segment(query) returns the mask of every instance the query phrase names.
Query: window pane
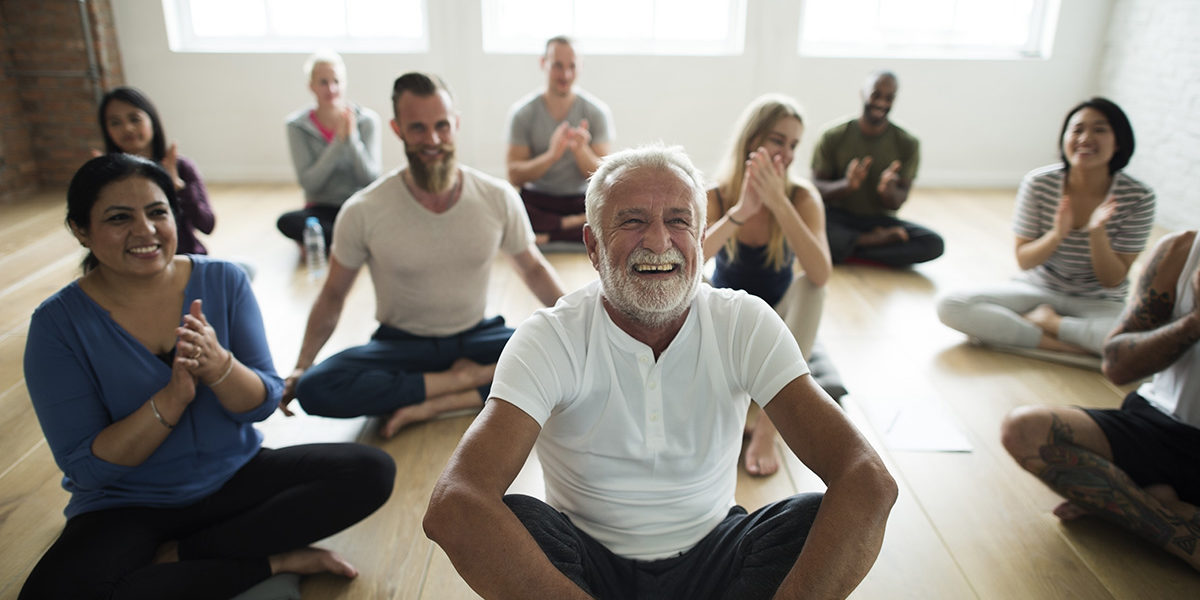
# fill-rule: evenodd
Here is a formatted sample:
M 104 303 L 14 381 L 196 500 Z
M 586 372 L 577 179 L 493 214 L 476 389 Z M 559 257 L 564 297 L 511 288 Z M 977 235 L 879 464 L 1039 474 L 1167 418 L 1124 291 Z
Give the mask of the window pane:
M 564 2 L 560 0 L 495 0 L 496 31 L 502 38 L 526 38 L 543 41 L 552 36 L 571 32 L 572 16 L 573 10 L 570 2 Z
M 961 43 L 991 44 L 1021 46 L 1026 42 L 1033 4 L 1032 0 L 1009 0 L 1005 2 L 994 2 L 987 0 L 972 0 L 960 2 L 957 18 Z
M 188 2 L 189 13 L 193 34 L 200 37 L 220 37 L 261 36 L 267 33 L 267 23 L 265 7 L 262 0 L 205 0 Z
M 802 27 L 801 42 L 867 42 L 875 38 L 877 29 L 878 0 L 847 0 L 840 2 L 817 1 L 813 0 L 805 3 Z
M 954 21 L 955 0 L 881 0 L 879 7 L 879 24 L 884 31 L 895 31 L 900 37 L 911 38 L 925 34 L 947 32 L 952 29 Z
M 642 0 L 576 0 L 575 35 L 582 38 L 615 39 L 652 39 L 654 10 L 653 4 Z
M 423 6 L 420 0 L 348 0 L 348 26 L 350 37 L 389 37 L 420 38 L 424 36 L 423 25 L 425 18 L 423 14 Z
M 340 0 L 268 0 L 272 28 L 274 34 L 286 37 L 341 37 L 345 35 L 345 3 Z
M 1013 58 L 1048 55 L 1051 36 L 1043 36 L 1040 32 L 1054 30 L 1059 0 L 805 0 L 799 46 L 802 54 L 829 56 L 869 56 L 935 58 Z
M 654 37 L 661 40 L 682 40 L 720 42 L 725 40 L 730 33 L 730 8 L 728 0 L 659 0 L 655 4 L 654 22 L 655 26 Z
M 484 52 L 535 52 L 541 49 L 540 43 L 552 35 L 562 34 L 572 36 L 590 54 L 652 54 L 717 55 L 740 53 L 742 48 L 746 0 L 481 0 Z

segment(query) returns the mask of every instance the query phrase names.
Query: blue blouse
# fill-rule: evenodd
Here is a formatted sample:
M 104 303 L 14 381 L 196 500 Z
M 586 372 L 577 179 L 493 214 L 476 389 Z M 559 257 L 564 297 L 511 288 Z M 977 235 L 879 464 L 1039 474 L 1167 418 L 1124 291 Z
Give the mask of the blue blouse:
M 761 298 L 773 307 L 782 299 L 793 279 L 792 262 L 792 254 L 785 244 L 785 253 L 784 268 L 776 270 L 766 264 L 766 246 L 753 246 L 737 241 L 737 257 L 732 262 L 724 245 L 715 257 L 716 264 L 712 282 L 713 287 L 739 289 Z
M 203 311 L 222 346 L 232 351 L 240 362 L 258 374 L 266 388 L 266 398 L 260 406 L 241 414 L 227 411 L 207 385 L 197 384 L 195 398 L 164 442 L 142 464 L 130 467 L 106 462 L 92 453 L 92 442 L 102 429 L 136 411 L 171 379 L 171 367 L 125 330 L 73 281 L 42 303 L 32 316 L 24 358 L 25 377 L 32 403 L 57 464 L 64 473 L 62 485 L 72 495 L 64 513 L 69 518 L 85 512 L 124 506 L 178 506 L 191 504 L 213 493 L 258 452 L 263 437 L 251 424 L 269 417 L 281 398 L 283 382 L 276 372 L 266 340 L 261 313 L 243 270 L 233 264 L 193 254 L 193 269 L 186 287 L 181 319 L 195 298 L 203 299 Z

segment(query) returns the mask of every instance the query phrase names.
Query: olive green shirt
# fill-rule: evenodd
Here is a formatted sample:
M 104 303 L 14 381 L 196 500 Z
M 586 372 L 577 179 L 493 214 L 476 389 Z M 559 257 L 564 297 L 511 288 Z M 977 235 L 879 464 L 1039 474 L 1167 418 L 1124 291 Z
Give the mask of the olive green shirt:
M 877 190 L 881 173 L 895 160 L 901 161 L 899 176 L 910 183 L 916 177 L 919 161 L 919 143 L 917 139 L 900 127 L 893 123 L 879 136 L 870 137 L 863 133 L 856 118 L 825 131 L 819 140 L 813 153 L 812 168 L 814 179 L 835 181 L 845 177 L 848 164 L 852 159 L 870 156 L 872 160 L 867 176 L 859 188 L 836 200 L 824 199 L 828 206 L 841 209 L 860 216 L 892 215 L 895 211 L 888 210 L 882 205 Z

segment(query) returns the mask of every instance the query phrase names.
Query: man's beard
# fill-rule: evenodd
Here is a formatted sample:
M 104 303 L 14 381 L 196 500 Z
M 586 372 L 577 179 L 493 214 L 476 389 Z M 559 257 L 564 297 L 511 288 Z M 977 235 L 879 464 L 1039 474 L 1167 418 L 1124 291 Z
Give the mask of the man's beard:
M 604 297 L 617 310 L 640 324 L 650 327 L 659 327 L 668 323 L 681 315 L 688 309 L 698 290 L 700 275 L 698 267 L 690 277 L 685 273 L 686 263 L 684 255 L 675 247 L 661 254 L 654 253 L 642 247 L 632 253 L 625 265 L 613 264 L 603 242 L 598 247 L 599 271 Z M 659 280 L 643 280 L 634 275 L 633 264 L 677 264 L 676 270 L 671 278 Z
M 429 146 L 418 147 L 416 151 L 410 151 L 406 145 L 405 151 L 410 171 L 417 186 L 425 191 L 437 194 L 443 193 L 449 190 L 454 181 L 457 166 L 454 146 L 450 144 L 442 144 L 437 147 L 444 153 L 441 159 L 432 164 L 426 164 L 420 154 L 420 150 Z

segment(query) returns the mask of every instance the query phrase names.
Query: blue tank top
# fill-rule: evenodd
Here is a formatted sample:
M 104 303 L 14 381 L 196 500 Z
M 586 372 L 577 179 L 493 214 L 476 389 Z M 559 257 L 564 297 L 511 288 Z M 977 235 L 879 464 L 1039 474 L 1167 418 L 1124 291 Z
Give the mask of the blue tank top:
M 737 257 L 735 261 L 731 261 L 726 248 L 722 247 L 716 256 L 716 266 L 712 280 L 712 286 L 719 288 L 740 289 L 761 298 L 774 307 L 782 298 L 793 278 L 792 264 L 793 255 L 785 243 L 785 253 L 784 268 L 776 270 L 766 265 L 766 246 L 751 246 L 737 241 Z

